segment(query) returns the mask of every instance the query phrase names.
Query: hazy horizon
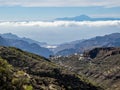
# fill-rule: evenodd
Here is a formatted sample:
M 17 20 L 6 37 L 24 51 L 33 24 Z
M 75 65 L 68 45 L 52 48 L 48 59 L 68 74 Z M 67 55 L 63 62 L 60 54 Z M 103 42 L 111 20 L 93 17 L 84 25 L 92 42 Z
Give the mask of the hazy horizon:
M 58 44 L 72 41 L 77 40 L 92 38 L 92 37 L 99 36 L 112 33 L 120 32 L 120 20 L 112 21 L 113 20 L 105 21 L 92 21 L 94 22 L 88 21 L 78 21 L 80 22 L 74 21 L 55 21 L 56 18 L 71 17 L 73 17 L 81 15 L 86 15 L 92 17 L 92 18 L 99 17 L 103 18 L 106 17 L 120 18 L 120 1 L 118 0 L 113 1 L 111 0 L 107 1 L 101 0 L 97 1 L 93 0 L 92 1 L 86 0 L 69 0 L 65 1 L 61 0 L 43 0 L 45 1 L 37 0 L 28 0 L 30 1 L 24 0 L 19 1 L 17 0 L 0 0 L 0 33 L 12 33 L 17 35 L 21 37 L 26 37 L 42 42 L 46 42 L 50 44 Z

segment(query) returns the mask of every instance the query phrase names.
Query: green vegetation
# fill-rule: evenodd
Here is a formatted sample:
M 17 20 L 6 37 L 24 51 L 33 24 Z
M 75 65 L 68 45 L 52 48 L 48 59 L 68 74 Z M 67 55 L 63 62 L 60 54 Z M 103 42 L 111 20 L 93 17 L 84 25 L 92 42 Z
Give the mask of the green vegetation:
M 11 87 L 12 85 L 11 81 L 13 76 L 12 73 L 13 75 L 13 70 L 12 66 L 7 63 L 8 62 L 0 58 L 0 80 L 1 78 L 0 83 L 0 90 L 4 90 L 6 88 L 11 90 L 13 87 Z
M 85 81 L 87 77 L 87 81 L 85 82 L 89 82 L 91 83 L 95 86 L 99 86 L 104 88 L 106 90 L 119 90 L 120 88 L 120 80 L 119 82 L 120 78 L 120 48 L 114 48 L 108 47 L 110 48 L 96 48 L 85 53 L 84 54 L 83 56 L 85 56 L 84 59 L 80 59 L 80 55 L 79 54 L 77 55 L 72 55 L 65 57 L 53 58 L 51 61 L 66 67 L 69 71 L 72 71 L 80 75 L 81 80 Z
M 16 73 L 16 70 L 9 64 L 8 64 L 6 60 L 0 58 L 0 90 L 29 90 L 27 89 L 29 87 L 31 87 L 31 90 L 32 90 L 32 86 L 30 84 L 30 80 L 26 75 L 25 77 L 25 72 L 21 71 L 17 71 Z M 27 88 L 24 88 L 26 85 Z
M 70 71 L 64 69 L 64 68 L 57 65 L 51 62 L 47 59 L 45 58 L 31 53 L 25 52 L 19 49 L 11 47 L 0 47 L 0 57 L 1 55 L 0 64 L 0 87 L 1 85 L 0 90 L 103 90 L 100 88 L 95 86 L 90 83 L 86 82 L 88 80 L 83 79 L 83 80 L 79 77 L 82 77 L 75 74 Z

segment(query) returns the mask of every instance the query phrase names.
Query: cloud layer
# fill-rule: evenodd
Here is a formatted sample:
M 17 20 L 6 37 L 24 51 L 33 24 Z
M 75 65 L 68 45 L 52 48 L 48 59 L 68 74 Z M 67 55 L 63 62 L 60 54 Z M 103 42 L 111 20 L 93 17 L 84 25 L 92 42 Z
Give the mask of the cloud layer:
M 120 24 L 120 20 L 115 20 L 117 21 L 83 21 L 79 22 L 75 21 L 58 21 L 48 22 L 38 21 L 24 22 L 0 22 L 0 26 L 11 27 L 22 27 L 20 26 L 25 27 L 80 27 L 85 26 L 90 27 L 94 27 L 109 26 L 118 26 L 119 28 Z
M 82 7 L 87 6 L 98 6 L 111 7 L 115 7 L 120 6 L 120 0 L 0 0 L 0 5 L 3 6 L 5 5 L 10 6 L 16 6 L 14 5 L 29 7 L 38 7 L 47 6 L 51 6 L 54 7 L 52 6 L 58 7 L 74 6 L 72 7 L 76 6 L 74 7 L 79 6 L 81 7 L 82 5 Z

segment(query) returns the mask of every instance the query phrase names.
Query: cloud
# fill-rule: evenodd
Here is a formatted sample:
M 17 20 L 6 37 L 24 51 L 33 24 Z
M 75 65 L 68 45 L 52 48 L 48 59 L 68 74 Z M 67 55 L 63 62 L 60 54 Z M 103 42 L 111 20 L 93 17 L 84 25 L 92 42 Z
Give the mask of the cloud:
M 0 5 L 3 6 L 5 5 L 10 6 L 16 6 L 14 5 L 29 7 L 37 7 L 48 6 L 55 7 L 53 6 L 58 7 L 68 7 L 66 6 L 71 7 L 71 6 L 74 7 L 78 6 L 81 7 L 96 6 L 111 7 L 116 7 L 120 6 L 120 0 L 0 0 Z
M 75 21 L 56 21 L 50 22 L 36 21 L 22 22 L 0 22 L 0 26 L 11 27 L 22 27 L 20 26 L 25 27 L 80 27 L 85 26 L 90 27 L 94 27 L 109 26 L 118 26 L 119 28 L 120 24 L 120 20 L 115 20 L 117 21 L 79 21 L 81 22 Z

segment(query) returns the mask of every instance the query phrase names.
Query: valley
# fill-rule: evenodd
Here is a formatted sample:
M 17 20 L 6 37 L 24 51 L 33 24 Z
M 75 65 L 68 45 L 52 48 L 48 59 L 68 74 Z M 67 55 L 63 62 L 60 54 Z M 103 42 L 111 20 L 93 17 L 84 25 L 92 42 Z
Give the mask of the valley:
M 120 90 L 120 0 L 0 0 L 0 90 Z
M 5 83 L 5 84 L 5 86 L 1 87 L 3 90 L 6 86 L 9 90 L 13 90 L 13 88 L 16 90 L 27 90 L 27 88 L 29 88 L 28 90 L 119 90 L 120 88 L 119 86 L 120 82 L 120 47 L 119 49 L 120 43 L 120 33 L 115 33 L 103 36 L 98 36 L 90 39 L 84 40 L 79 40 L 71 42 L 66 43 L 52 47 L 49 44 L 42 42 L 35 41 L 31 39 L 27 38 L 21 38 L 13 34 L 9 33 L 5 34 L 1 34 L 0 37 L 0 46 L 1 44 L 0 51 L 1 63 L 5 64 L 5 67 L 0 66 L 5 70 L 5 73 L 9 73 L 4 77 L 9 79 L 9 82 L 5 79 L 3 79 L 0 83 Z M 10 83 L 10 87 L 6 85 L 6 83 L 9 83 Z M 6 69 L 10 66 L 10 70 Z M 0 72 L 4 74 L 3 70 Z M 19 75 L 20 79 L 17 79 Z M 3 75 L 1 75 L 2 79 Z M 46 47 L 49 46 L 51 47 Z M 23 76 L 26 75 L 28 76 Z
M 97 84 L 97 85 L 102 87 L 106 90 L 118 90 L 120 89 L 119 84 L 120 86 L 120 48 L 109 47 L 107 48 L 96 48 L 86 52 L 83 55 L 79 54 L 75 54 L 67 56 L 55 57 L 51 57 L 51 61 L 57 63 L 57 64 L 62 66 L 68 69 L 68 70 L 76 73 L 83 76 L 92 82 Z
M 53 63 L 49 60 L 45 58 L 31 53 L 25 52 L 19 49 L 11 47 L 0 47 L 0 85 L 0 90 L 103 90 L 101 87 L 93 85 L 93 84 L 86 79 L 81 76 L 69 71 L 62 67 Z

